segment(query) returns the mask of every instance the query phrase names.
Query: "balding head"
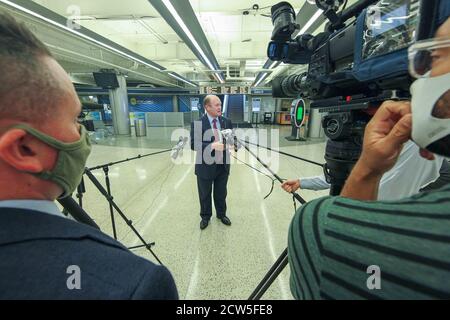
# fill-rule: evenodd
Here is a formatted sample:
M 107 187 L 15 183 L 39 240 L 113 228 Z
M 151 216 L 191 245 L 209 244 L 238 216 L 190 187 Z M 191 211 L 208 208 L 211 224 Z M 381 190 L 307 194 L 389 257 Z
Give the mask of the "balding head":
M 64 70 L 58 65 L 45 45 L 39 40 L 23 25 L 18 23 L 10 16 L 0 12 L 0 120 L 11 120 L 39 124 L 61 112 L 60 105 L 65 105 L 64 100 L 73 99 L 75 94 L 73 86 Z
M 204 100 L 203 104 L 206 111 L 211 117 L 217 117 L 222 115 L 221 108 L 222 104 L 220 98 L 215 95 L 209 95 L 204 98 Z
M 33 174 L 51 171 L 55 168 L 60 150 L 22 129 L 12 127 L 17 124 L 24 123 L 63 143 L 72 143 L 80 140 L 80 127 L 77 121 L 80 110 L 80 103 L 70 79 L 64 70 L 51 55 L 47 48 L 23 25 L 18 23 L 11 17 L 0 12 L 0 177 L 0 200 L 17 199 L 40 199 L 53 200 L 62 194 L 62 188 L 54 181 L 41 178 Z

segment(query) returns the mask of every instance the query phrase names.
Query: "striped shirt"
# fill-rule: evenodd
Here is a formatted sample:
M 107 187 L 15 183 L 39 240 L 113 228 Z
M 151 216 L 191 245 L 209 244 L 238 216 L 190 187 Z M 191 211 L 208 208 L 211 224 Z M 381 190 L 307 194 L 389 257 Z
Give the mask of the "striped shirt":
M 364 202 L 341 197 L 326 197 L 312 201 L 299 209 L 294 217 L 289 230 L 288 247 L 288 255 L 291 272 L 290 284 L 293 297 L 300 299 L 450 299 L 450 184 L 436 191 L 427 192 L 399 201 L 384 201 Z M 380 289 L 367 285 L 372 283 L 374 272 L 368 270 L 369 266 L 377 266 L 380 271 L 379 283 Z

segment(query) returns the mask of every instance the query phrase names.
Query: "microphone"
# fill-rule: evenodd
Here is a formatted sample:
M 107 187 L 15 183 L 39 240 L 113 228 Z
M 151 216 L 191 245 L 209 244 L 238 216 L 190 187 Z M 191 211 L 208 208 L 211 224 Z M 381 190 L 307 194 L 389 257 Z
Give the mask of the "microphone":
M 184 137 L 184 138 L 180 136 L 180 137 L 177 144 L 172 149 L 171 157 L 175 160 L 179 155 L 182 155 L 182 152 L 184 147 L 188 140 L 188 137 Z
M 221 130 L 221 132 L 220 132 L 222 136 L 224 141 L 225 141 L 227 144 L 229 140 L 230 142 L 232 138 L 233 140 L 233 131 L 230 129 L 223 129 L 225 130 Z
M 220 132 L 223 138 L 224 144 L 232 146 L 234 146 L 234 149 L 237 153 L 238 147 L 238 142 L 237 138 L 234 134 L 233 130 L 231 129 L 223 129 L 225 130 L 221 130 Z

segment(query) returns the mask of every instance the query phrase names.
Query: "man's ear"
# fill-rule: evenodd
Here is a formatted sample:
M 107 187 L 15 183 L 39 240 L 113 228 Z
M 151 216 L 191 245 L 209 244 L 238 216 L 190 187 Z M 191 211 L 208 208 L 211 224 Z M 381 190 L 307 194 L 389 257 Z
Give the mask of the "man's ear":
M 44 168 L 42 163 L 36 152 L 37 147 L 36 140 L 31 138 L 23 129 L 11 129 L 0 136 L 0 159 L 17 170 L 33 173 L 43 172 Z

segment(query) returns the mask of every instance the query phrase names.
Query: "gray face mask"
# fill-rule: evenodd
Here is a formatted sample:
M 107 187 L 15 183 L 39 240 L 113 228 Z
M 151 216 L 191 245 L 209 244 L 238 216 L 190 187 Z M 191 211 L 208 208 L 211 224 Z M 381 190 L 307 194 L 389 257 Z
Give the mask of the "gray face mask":
M 43 142 L 59 151 L 58 154 L 58 158 L 54 169 L 50 171 L 45 171 L 38 173 L 33 173 L 36 177 L 54 182 L 60 186 L 64 192 L 59 198 L 63 198 L 69 196 L 74 192 L 81 181 L 84 172 L 87 159 L 91 151 L 91 144 L 85 128 L 81 124 L 80 133 L 81 137 L 80 140 L 70 143 L 65 143 L 45 134 L 34 128 L 25 124 L 12 125 L 12 128 L 22 129 Z

